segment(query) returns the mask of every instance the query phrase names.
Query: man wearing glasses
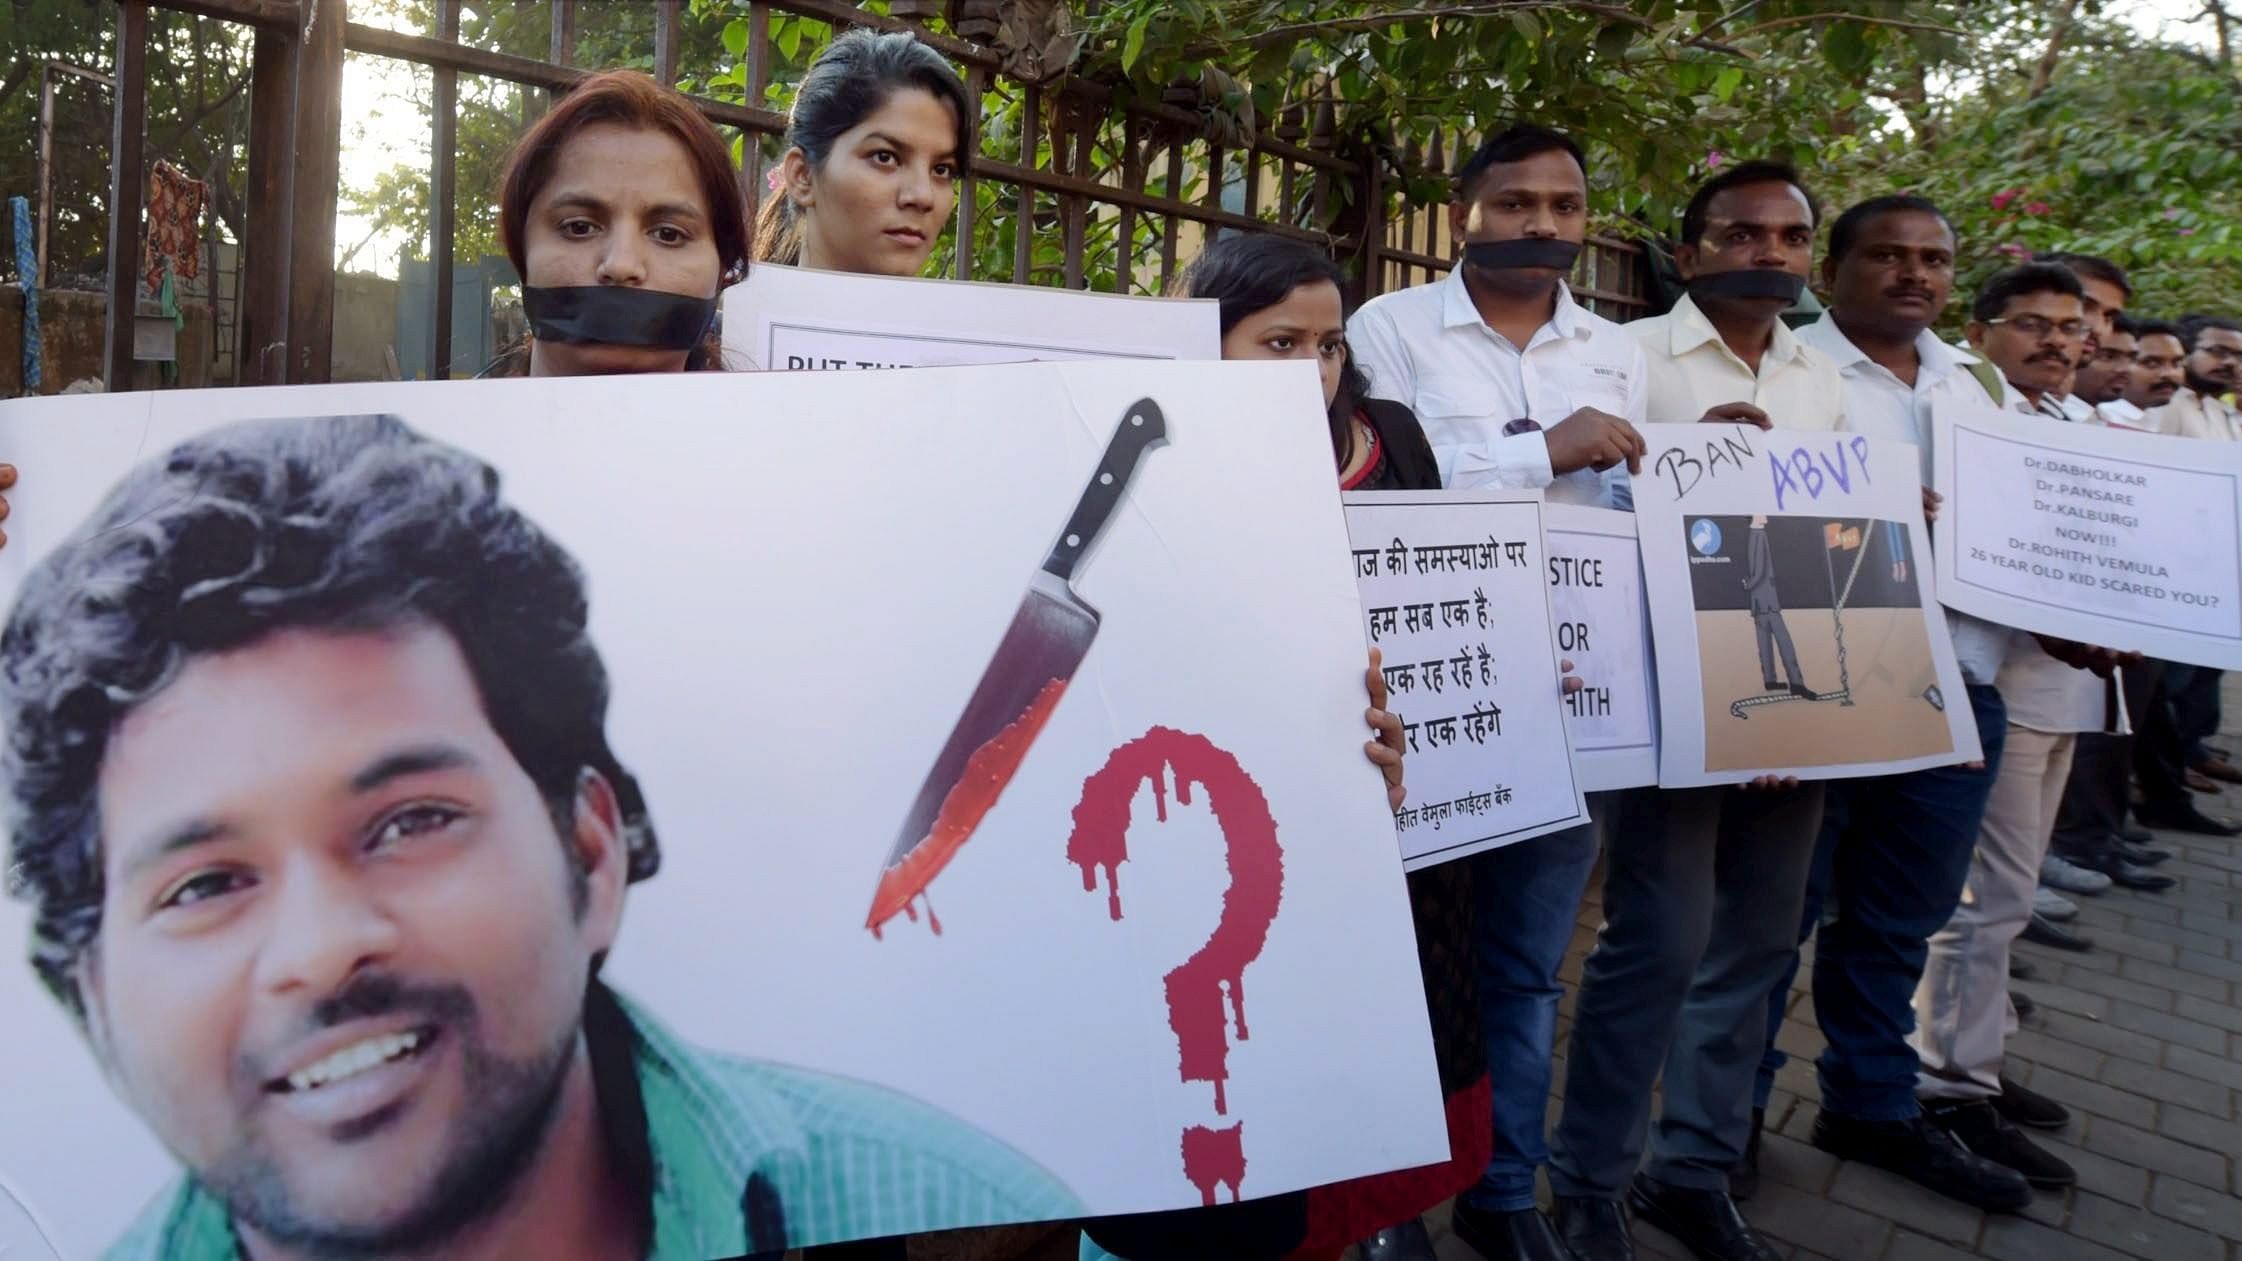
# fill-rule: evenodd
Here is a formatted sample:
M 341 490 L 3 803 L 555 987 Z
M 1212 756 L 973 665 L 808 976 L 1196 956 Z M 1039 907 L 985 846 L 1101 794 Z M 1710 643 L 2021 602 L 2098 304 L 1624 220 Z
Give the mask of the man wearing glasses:
M 2242 440 L 2242 414 L 2231 400 L 2242 380 L 2242 323 L 2224 317 L 2194 316 L 2182 322 L 2181 330 L 2188 357 L 2184 360 L 2185 386 L 2174 394 L 2170 402 L 2150 413 L 2150 426 L 2165 434 L 2230 441 Z

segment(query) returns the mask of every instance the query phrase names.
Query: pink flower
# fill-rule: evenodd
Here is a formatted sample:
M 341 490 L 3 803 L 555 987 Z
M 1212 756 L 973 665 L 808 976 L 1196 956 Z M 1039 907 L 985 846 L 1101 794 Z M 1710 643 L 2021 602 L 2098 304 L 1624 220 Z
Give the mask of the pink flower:
M 1708 150 L 1705 161 L 1708 169 L 1716 169 L 1725 162 L 1725 155 L 1717 149 Z
M 2030 250 L 2020 243 L 2010 242 L 1995 247 L 1997 253 L 2013 258 L 2021 258 L 2026 257 L 2030 254 Z
M 1994 195 L 1991 200 L 1991 207 L 1996 210 L 2005 210 L 2007 206 L 2025 191 L 2022 187 L 2005 190 Z
M 769 191 L 775 193 L 781 190 L 783 182 L 784 169 L 782 165 L 773 167 L 766 176 L 766 186 Z
M 2176 235 L 2183 236 L 2187 236 L 2194 235 L 2197 230 L 2191 227 L 2180 227 L 2176 229 Z
M 2052 208 L 2049 204 L 2043 201 L 2034 201 L 2027 204 L 2024 208 L 2024 213 L 2033 216 L 2043 216 L 2049 214 Z
M 2183 211 L 2178 206 L 2171 206 L 2165 208 L 2162 212 L 2162 217 L 2168 220 L 2179 218 Z

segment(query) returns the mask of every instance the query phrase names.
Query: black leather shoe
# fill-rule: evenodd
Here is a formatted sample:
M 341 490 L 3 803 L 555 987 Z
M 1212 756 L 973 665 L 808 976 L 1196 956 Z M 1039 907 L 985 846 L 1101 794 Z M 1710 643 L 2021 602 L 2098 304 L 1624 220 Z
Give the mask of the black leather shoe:
M 2011 1003 L 2019 1019 L 2029 1019 L 2036 1011 L 2036 1002 L 2025 993 L 2021 991 L 2012 989 L 2009 993 Z
M 2017 1171 L 2035 1188 L 2060 1189 L 2076 1185 L 2076 1173 L 2067 1163 L 2033 1143 L 1999 1114 L 1989 1100 L 1927 1104 L 1925 1117 L 1948 1134 L 1969 1152 Z
M 1964 1150 L 1949 1134 L 1918 1116 L 1901 1121 L 1869 1122 L 1834 1114 L 1825 1109 L 1818 1116 L 1811 1134 L 1812 1145 L 1837 1157 L 1878 1167 L 1914 1182 L 1938 1194 L 1989 1212 L 2020 1212 L 2033 1199 L 2030 1184 L 2019 1172 Z
M 2139 846 L 2146 846 L 2154 843 L 2155 837 L 2147 829 L 2123 823 L 2117 830 L 2116 835 L 2121 842 Z
M 2169 860 L 2173 855 L 2171 851 L 2152 847 L 2145 843 L 2137 843 L 2121 838 L 2112 840 L 2111 850 L 2122 860 L 2144 867 L 2154 866 Z
M 2043 1130 L 2060 1130 L 2070 1122 L 2069 1110 L 2051 1098 L 2030 1090 L 2002 1075 L 1999 1079 L 2001 1093 L 1992 1100 L 1995 1109 L 2013 1125 Z
M 1421 1219 L 1413 1218 L 1407 1222 L 1382 1230 L 1359 1242 L 1358 1251 L 1361 1261 L 1437 1261 L 1437 1255 L 1431 1238 Z M 1561 1261 L 1561 1252 L 1548 1255 Z M 1536 1256 L 1534 1261 L 1543 1261 L 1542 1257 Z
M 2118 887 L 2147 892 L 2160 892 L 2170 889 L 2179 882 L 2174 877 L 2153 873 L 2141 866 L 2125 860 L 2112 850 L 2078 862 L 2080 866 L 2104 874 Z
M 2059 927 L 2043 916 L 2035 913 L 2022 931 L 2021 938 L 2025 941 L 2068 951 L 2083 952 L 2092 949 L 2092 940 L 2082 935 L 2075 934 Z
M 2224 837 L 2242 836 L 2242 826 L 2205 815 L 2190 803 L 2168 810 L 2142 810 L 2138 815 L 2142 822 L 2151 827 L 2197 834 Z
M 2012 954 L 2009 964 L 2008 973 L 2010 979 L 2022 981 L 2035 979 L 2036 966 L 2021 956 Z
M 1702 1191 L 1669 1186 L 1645 1175 L 1638 1175 L 1630 1188 L 1628 1202 L 1635 1216 L 1672 1236 L 1700 1261 L 1782 1261 L 1782 1256 L 1746 1223 L 1725 1191 Z
M 1555 1224 L 1563 1242 L 1578 1261 L 1635 1261 L 1635 1251 L 1625 1212 L 1617 1199 L 1558 1196 L 1554 1199 Z
M 1764 1109 L 1754 1108 L 1752 1115 L 1752 1126 L 1742 1160 L 1728 1175 L 1729 1196 L 1739 1203 L 1747 1201 L 1756 1194 L 1760 1183 L 1759 1161 L 1765 1115 Z
M 1535 1207 L 1503 1213 L 1476 1209 L 1460 1199 L 1455 1202 L 1452 1219 L 1453 1233 L 1489 1261 L 1573 1261 L 1573 1257 L 1547 1219 Z M 1387 1254 L 1372 1254 L 1366 1244 L 1361 1254 L 1364 1261 L 1385 1261 Z
M 1789 688 L 1790 693 L 1797 697 L 1809 700 L 1818 700 L 1818 693 L 1808 686 L 1801 683 L 1792 683 Z

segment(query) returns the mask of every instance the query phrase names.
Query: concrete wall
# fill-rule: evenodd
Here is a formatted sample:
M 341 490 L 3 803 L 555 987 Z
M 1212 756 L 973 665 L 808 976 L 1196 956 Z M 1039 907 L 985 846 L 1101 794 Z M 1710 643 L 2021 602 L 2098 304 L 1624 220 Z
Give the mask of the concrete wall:
M 336 275 L 331 375 L 334 382 L 387 380 L 395 378 L 388 359 L 396 335 L 399 288 L 397 280 L 370 274 L 345 272 Z

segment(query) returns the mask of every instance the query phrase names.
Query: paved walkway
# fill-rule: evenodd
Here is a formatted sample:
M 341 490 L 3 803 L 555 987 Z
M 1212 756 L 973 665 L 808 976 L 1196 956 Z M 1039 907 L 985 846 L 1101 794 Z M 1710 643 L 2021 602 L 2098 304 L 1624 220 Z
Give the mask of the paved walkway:
M 2010 1044 L 2009 1075 L 2071 1107 L 2075 1120 L 2060 1134 L 2033 1136 L 2078 1168 L 2081 1184 L 2069 1193 L 2042 1193 L 2023 1216 L 1988 1216 L 1872 1168 L 1839 1162 L 1805 1142 L 1819 1108 L 1812 1061 L 1822 1047 L 1803 968 L 1778 1043 L 1792 1055 L 1770 1106 L 1760 1194 L 1745 1207 L 1747 1217 L 1798 1261 L 2242 1261 L 2242 1005 L 2242 842 L 2165 833 L 2157 843 L 2176 855 L 2156 870 L 2180 877 L 2180 886 L 2159 895 L 2116 890 L 2084 899 L 2074 927 L 2094 939 L 2095 950 L 2077 955 L 2019 944 L 2036 975 L 2014 986 L 2039 1006 Z M 1576 984 L 1601 908 L 1587 904 L 1563 976 Z M 1638 1228 L 1643 1261 L 1688 1261 L 1687 1254 L 1654 1229 Z M 1434 1221 L 1443 1261 L 1476 1261 L 1476 1254 Z M 2213 812 L 2242 818 L 2242 793 L 2230 791 L 2202 803 Z M 2242 681 L 2230 675 L 2224 712 L 2242 716 Z M 1561 1055 L 1573 1005 L 1569 987 L 1558 1041 Z

